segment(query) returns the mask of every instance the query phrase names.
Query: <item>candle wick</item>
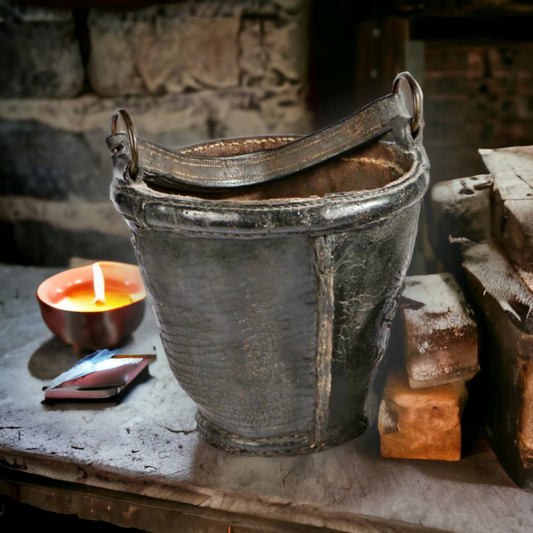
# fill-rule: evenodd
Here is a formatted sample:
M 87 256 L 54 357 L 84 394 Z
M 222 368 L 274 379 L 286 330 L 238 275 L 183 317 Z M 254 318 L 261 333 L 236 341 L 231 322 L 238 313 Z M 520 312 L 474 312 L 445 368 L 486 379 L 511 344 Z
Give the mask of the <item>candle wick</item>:
M 101 305 L 106 303 L 105 290 L 105 283 L 103 273 L 101 267 L 98 263 L 93 263 L 93 287 L 95 296 L 93 302 L 96 305 L 100 304 Z

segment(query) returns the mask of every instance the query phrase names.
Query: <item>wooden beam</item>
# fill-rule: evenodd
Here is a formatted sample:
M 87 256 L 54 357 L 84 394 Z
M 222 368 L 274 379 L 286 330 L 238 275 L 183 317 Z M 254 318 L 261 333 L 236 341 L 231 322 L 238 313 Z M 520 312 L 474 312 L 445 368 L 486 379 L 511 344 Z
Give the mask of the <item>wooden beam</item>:
M 533 210 L 533 146 L 525 146 L 491 150 L 483 150 L 479 151 L 486 166 L 494 177 L 494 185 L 492 195 L 492 236 L 499 247 L 504 250 L 513 265 L 521 272 L 533 272 L 533 218 L 531 214 Z
M 490 339 L 490 387 L 487 410 L 486 431 L 490 443 L 501 463 L 511 477 L 520 486 L 533 491 L 533 303 L 532 284 L 528 286 L 512 267 L 501 252 L 493 244 L 464 244 L 463 249 L 464 261 L 470 292 L 487 328 Z

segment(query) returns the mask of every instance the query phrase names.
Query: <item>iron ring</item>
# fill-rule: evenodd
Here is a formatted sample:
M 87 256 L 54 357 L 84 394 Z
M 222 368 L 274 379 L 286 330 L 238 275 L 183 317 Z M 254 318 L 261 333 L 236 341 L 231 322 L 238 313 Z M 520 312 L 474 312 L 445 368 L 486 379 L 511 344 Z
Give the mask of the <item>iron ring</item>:
M 117 135 L 117 127 L 118 117 L 121 116 L 125 124 L 130 146 L 131 154 L 131 161 L 129 167 L 130 176 L 134 179 L 137 174 L 139 169 L 138 162 L 139 159 L 137 141 L 133 124 L 131 118 L 125 109 L 119 108 L 113 113 L 111 121 L 111 131 L 112 135 Z
M 423 94 L 419 85 L 413 76 L 409 72 L 405 71 L 397 75 L 393 83 L 393 94 L 398 95 L 400 90 L 400 83 L 402 79 L 406 80 L 409 84 L 412 93 L 413 103 L 413 115 L 411 123 L 411 129 L 413 138 L 415 138 L 422 130 L 424 126 L 423 113 Z

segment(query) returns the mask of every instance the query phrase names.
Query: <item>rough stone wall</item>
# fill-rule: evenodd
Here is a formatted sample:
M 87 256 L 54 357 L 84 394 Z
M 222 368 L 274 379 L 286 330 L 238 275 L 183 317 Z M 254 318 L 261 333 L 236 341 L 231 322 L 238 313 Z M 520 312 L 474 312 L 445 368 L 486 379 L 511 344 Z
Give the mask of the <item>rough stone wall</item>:
M 0 98 L 25 97 L 73 97 L 83 89 L 84 71 L 78 42 L 75 36 L 75 21 L 71 11 L 62 9 L 52 10 L 29 8 L 19 8 L 2 3 L 0 10 L 0 72 Z
M 39 264 L 65 264 L 72 255 L 100 259 L 134 260 L 127 228 L 108 199 L 111 176 L 110 156 L 105 144 L 112 112 L 120 106 L 128 110 L 140 137 L 174 148 L 214 138 L 279 133 L 309 133 L 312 123 L 305 104 L 307 53 L 307 0 L 201 0 L 151 7 L 136 11 L 112 11 L 90 10 L 81 30 L 88 36 L 88 49 L 82 55 L 79 42 L 80 24 L 69 10 L 19 9 L 12 6 L 0 12 L 0 46 L 4 51 L 0 73 L 0 221 L 0 236 L 17 246 L 21 260 Z

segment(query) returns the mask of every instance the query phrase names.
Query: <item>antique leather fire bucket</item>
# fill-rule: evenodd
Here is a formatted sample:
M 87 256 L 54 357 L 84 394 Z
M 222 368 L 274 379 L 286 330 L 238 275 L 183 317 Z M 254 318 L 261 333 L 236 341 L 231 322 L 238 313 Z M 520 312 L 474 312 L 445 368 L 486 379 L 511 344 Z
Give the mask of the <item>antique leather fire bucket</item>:
M 369 388 L 388 341 L 390 327 L 413 248 L 421 199 L 428 186 L 428 164 L 422 144 L 422 93 L 410 73 L 401 73 L 393 83 L 393 92 L 331 127 L 308 136 L 269 136 L 215 141 L 173 151 L 136 138 L 130 118 L 124 110 L 116 110 L 112 120 L 112 135 L 107 139 L 114 167 L 112 200 L 129 225 L 140 268 L 157 320 L 164 347 L 175 377 L 198 406 L 198 428 L 206 442 L 230 452 L 269 455 L 314 452 L 346 442 L 361 434 L 368 425 L 366 410 Z M 398 86 L 402 77 L 410 83 L 414 104 L 413 117 L 409 116 Z M 124 118 L 126 133 L 117 132 L 117 117 Z

